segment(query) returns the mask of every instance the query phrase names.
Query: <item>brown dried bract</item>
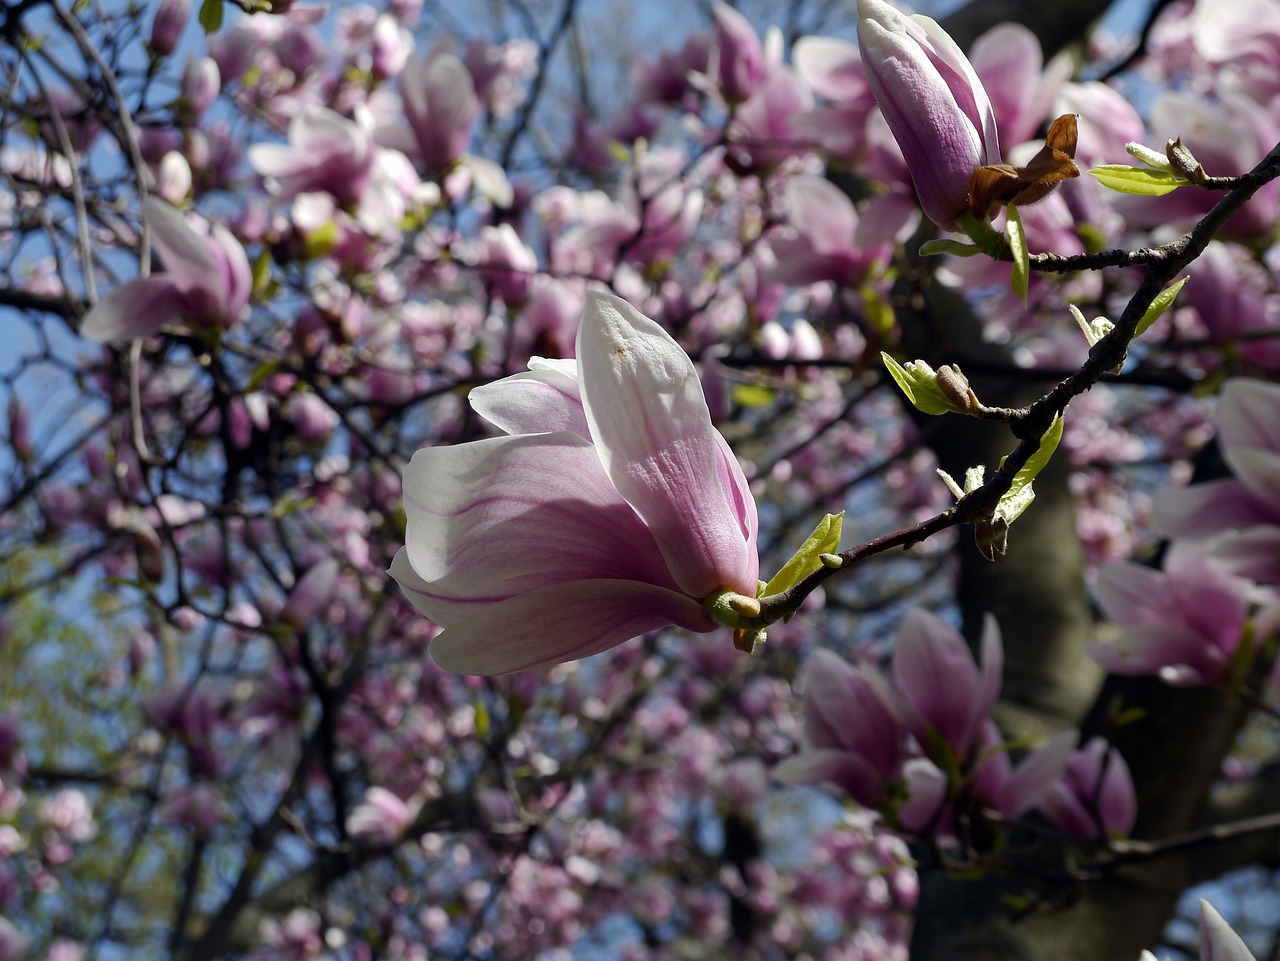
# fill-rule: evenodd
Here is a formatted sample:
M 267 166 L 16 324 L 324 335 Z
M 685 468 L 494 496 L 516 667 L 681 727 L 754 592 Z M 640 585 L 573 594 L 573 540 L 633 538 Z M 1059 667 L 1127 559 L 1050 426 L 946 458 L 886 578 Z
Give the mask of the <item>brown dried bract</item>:
M 985 219 L 992 204 L 1026 205 L 1037 202 L 1049 194 L 1059 182 L 1079 176 L 1079 169 L 1073 160 L 1078 138 L 1076 114 L 1066 114 L 1057 118 L 1049 129 L 1045 145 L 1026 166 L 1021 167 L 1005 164 L 982 166 L 973 171 L 969 189 L 969 210 L 976 218 Z

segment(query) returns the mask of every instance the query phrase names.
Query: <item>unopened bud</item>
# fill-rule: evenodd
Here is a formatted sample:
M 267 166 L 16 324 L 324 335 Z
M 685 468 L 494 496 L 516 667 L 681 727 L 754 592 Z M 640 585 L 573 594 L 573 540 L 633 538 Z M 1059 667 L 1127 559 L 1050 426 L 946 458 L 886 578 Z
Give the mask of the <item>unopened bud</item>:
M 1207 178 L 1203 167 L 1196 159 L 1190 150 L 1177 138 L 1166 143 L 1165 152 L 1171 166 L 1175 172 L 1189 181 L 1197 184 L 1202 183 Z
M 966 412 L 978 405 L 977 399 L 969 385 L 967 378 L 956 365 L 943 365 L 937 370 L 936 384 L 943 396 L 961 412 Z
M 164 556 L 160 540 L 155 531 L 149 527 L 140 527 L 132 532 L 133 544 L 139 572 L 148 580 L 156 584 L 163 579 L 165 571 Z
M 189 18 L 191 5 L 190 0 L 161 0 L 156 12 L 149 44 L 152 51 L 159 56 L 168 56 L 177 47 Z
M 997 554 L 1002 555 L 1006 553 L 1008 537 L 1008 522 L 1002 517 L 997 516 L 979 521 L 975 525 L 975 543 L 982 556 L 989 561 L 994 561 Z

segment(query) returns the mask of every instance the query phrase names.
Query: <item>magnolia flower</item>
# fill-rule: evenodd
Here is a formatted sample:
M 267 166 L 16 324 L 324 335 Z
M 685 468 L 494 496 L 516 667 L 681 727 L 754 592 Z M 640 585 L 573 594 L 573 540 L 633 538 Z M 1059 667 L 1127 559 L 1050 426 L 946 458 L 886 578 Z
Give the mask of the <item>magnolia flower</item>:
M 875 98 L 905 158 L 923 211 L 940 226 L 948 227 L 966 209 L 970 179 L 977 167 L 1001 163 L 994 108 L 972 65 L 948 34 L 932 19 L 922 16 L 906 16 L 882 0 L 858 0 L 858 36 L 864 67 Z
M 575 361 L 532 360 L 529 371 L 471 391 L 471 407 L 510 436 L 417 451 L 404 474 L 406 542 L 389 569 L 416 609 L 446 629 L 430 645 L 437 664 L 460 673 L 501 674 L 585 657 L 667 624 L 705 633 L 717 628 L 703 602 L 726 591 L 754 597 L 758 582 L 757 515 L 743 472 L 711 422 L 697 374 L 687 355 L 660 326 L 617 297 L 591 292 L 578 333 Z
M 936 616 L 921 609 L 913 609 L 906 616 L 896 637 L 892 665 L 893 680 L 901 694 L 907 726 L 928 751 L 937 740 L 951 749 L 956 759 L 963 759 L 978 737 L 999 694 L 1002 679 L 1003 653 L 999 631 L 994 618 L 987 618 L 981 640 L 982 670 L 980 675 L 968 648 L 960 633 Z
M 429 57 L 413 59 L 406 66 L 401 76 L 401 86 L 405 116 L 423 162 L 430 170 L 447 170 L 465 151 L 481 106 L 472 77 L 463 63 L 455 54 L 447 51 L 438 51 Z
M 887 786 L 900 776 L 906 733 L 894 713 L 894 696 L 881 676 L 871 666 L 853 666 L 828 650 L 816 650 L 805 667 L 804 750 L 775 767 L 774 776 L 785 783 L 800 784 L 830 783 L 848 793 L 858 803 L 875 809 L 883 802 Z
M 222 226 L 213 226 L 208 234 L 197 233 L 176 209 L 151 196 L 142 202 L 142 216 L 150 229 L 152 241 L 164 264 L 166 272 L 128 282 L 101 299 L 87 315 L 81 328 L 81 335 L 100 342 L 121 342 L 146 335 L 181 316 L 197 326 L 227 327 L 239 320 L 247 307 L 252 287 L 252 273 L 242 245 Z
M 1245 636 L 1245 627 L 1250 605 L 1250 583 L 1219 568 L 1198 545 L 1177 541 L 1167 554 L 1162 572 L 1129 562 L 1107 565 L 1100 570 L 1098 587 L 1099 603 L 1109 618 L 1125 629 L 1116 638 L 1090 647 L 1090 655 L 1109 671 L 1122 674 L 1158 673 L 1166 683 L 1181 686 L 1223 683 L 1230 675 L 1236 651 Z
M 1053 822 L 1073 835 L 1086 838 L 1127 836 L 1133 828 L 1137 814 L 1136 791 L 1128 768 L 1122 756 L 1102 738 L 1094 737 L 1084 748 L 1075 751 L 1060 778 L 1048 785 L 1048 795 L 1039 805 L 1040 810 Z
M 1219 412 L 1219 447 L 1235 478 L 1211 481 L 1161 493 L 1155 501 L 1156 521 L 1163 532 L 1176 537 L 1213 538 L 1212 556 L 1233 573 L 1267 584 L 1280 584 L 1280 385 L 1242 378 L 1229 380 L 1223 389 Z

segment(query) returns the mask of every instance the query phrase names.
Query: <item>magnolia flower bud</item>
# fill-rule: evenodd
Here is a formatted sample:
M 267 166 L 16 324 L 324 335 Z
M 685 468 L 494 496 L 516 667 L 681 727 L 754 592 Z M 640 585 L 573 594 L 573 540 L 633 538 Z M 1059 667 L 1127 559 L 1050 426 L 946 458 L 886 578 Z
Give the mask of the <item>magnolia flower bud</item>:
M 168 56 L 176 48 L 183 32 L 190 14 L 190 0 L 161 0 L 155 16 L 149 46 L 152 52 L 160 56 Z
M 934 20 L 921 16 L 908 17 L 881 0 L 859 0 L 858 40 L 871 89 L 908 166 L 924 213 L 941 226 L 949 227 L 967 206 L 970 180 L 976 168 L 1001 163 L 994 110 L 980 80 L 962 51 Z

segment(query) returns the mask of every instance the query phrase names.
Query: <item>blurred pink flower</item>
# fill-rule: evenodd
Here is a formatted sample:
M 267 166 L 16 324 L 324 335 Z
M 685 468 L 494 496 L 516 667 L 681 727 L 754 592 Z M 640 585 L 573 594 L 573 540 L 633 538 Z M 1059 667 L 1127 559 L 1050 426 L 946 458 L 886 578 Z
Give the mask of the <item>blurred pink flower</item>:
M 463 63 L 454 53 L 439 51 L 428 57 L 411 59 L 401 74 L 401 89 L 405 116 L 422 160 L 428 169 L 435 171 L 447 170 L 463 155 L 470 140 L 472 128 L 480 110 L 480 103 L 471 74 Z
M 962 761 L 976 741 L 1000 692 L 1003 664 L 1003 652 L 998 628 L 993 618 L 987 617 L 981 641 L 982 670 L 980 674 L 968 647 L 959 632 L 933 614 L 918 608 L 907 613 L 896 638 L 892 663 L 892 674 L 897 688 L 901 692 L 907 726 L 927 752 L 932 752 L 938 741 L 950 748 L 956 761 Z
M 416 609 L 446 629 L 430 645 L 437 664 L 462 673 L 501 674 L 588 656 L 667 624 L 707 633 L 717 626 L 703 609 L 703 601 L 724 589 L 753 597 L 757 586 L 756 511 L 743 472 L 711 422 L 696 371 L 685 352 L 661 327 L 618 298 L 591 292 L 577 337 L 577 362 L 533 360 L 530 371 L 472 390 L 472 408 L 510 436 L 417 452 L 405 473 L 406 545 L 394 558 L 390 571 Z
M 383 842 L 395 842 L 413 821 L 421 807 L 421 801 L 406 802 L 392 792 L 374 785 L 367 790 L 364 801 L 351 810 L 346 826 L 348 833 L 355 837 L 364 837 Z
M 729 104 L 737 104 L 751 96 L 764 80 L 766 70 L 764 50 L 756 30 L 742 13 L 724 3 L 717 3 L 712 10 L 714 25 L 714 45 L 711 51 L 708 73 L 723 97 Z
M 1091 646 L 1090 653 L 1106 670 L 1124 674 L 1158 673 L 1167 683 L 1183 686 L 1221 683 L 1228 678 L 1236 649 L 1242 641 L 1249 607 L 1250 583 L 1219 568 L 1201 548 L 1188 542 L 1176 542 L 1167 554 L 1162 572 L 1129 562 L 1104 566 L 1099 573 L 1098 602 L 1108 617 L 1124 629 L 1116 639 Z
M 1051 786 L 1048 794 L 1037 806 L 1053 822 L 1067 832 L 1080 837 L 1090 838 L 1127 836 L 1132 829 L 1137 815 L 1136 793 L 1129 770 L 1122 756 L 1102 738 L 1092 738 L 1087 745 L 1072 755 L 1065 771 Z
M 1280 385 L 1249 379 L 1232 379 L 1224 385 L 1219 408 L 1219 445 L 1236 478 L 1211 481 L 1183 489 L 1163 491 L 1154 501 L 1157 525 L 1169 535 L 1186 538 L 1215 538 L 1211 546 L 1212 556 L 1231 572 L 1267 584 L 1280 584 Z
M 886 681 L 870 666 L 854 666 L 827 650 L 815 650 L 805 667 L 804 742 L 803 749 L 774 768 L 774 776 L 785 783 L 802 784 L 832 783 L 865 807 L 877 808 L 885 800 L 886 786 L 899 777 L 905 745 L 905 729 L 896 717 L 892 705 L 895 698 Z
M 840 286 L 855 287 L 864 279 L 872 265 L 878 260 L 888 261 L 892 249 L 890 245 L 860 246 L 856 241 L 859 224 L 858 214 L 846 194 L 828 180 L 812 176 L 798 176 L 787 182 L 785 193 L 790 231 L 769 240 L 777 262 L 765 272 L 764 278 L 767 282 L 792 285 L 831 281 Z
M 80 334 L 96 341 L 118 343 L 150 334 L 163 325 L 184 316 L 194 326 L 227 327 L 239 320 L 246 310 L 252 287 L 252 274 L 242 245 L 223 227 L 215 224 L 208 234 L 197 233 L 177 210 L 152 196 L 142 203 L 142 215 L 151 231 L 152 241 L 167 271 L 128 282 L 101 299 L 84 319 Z

